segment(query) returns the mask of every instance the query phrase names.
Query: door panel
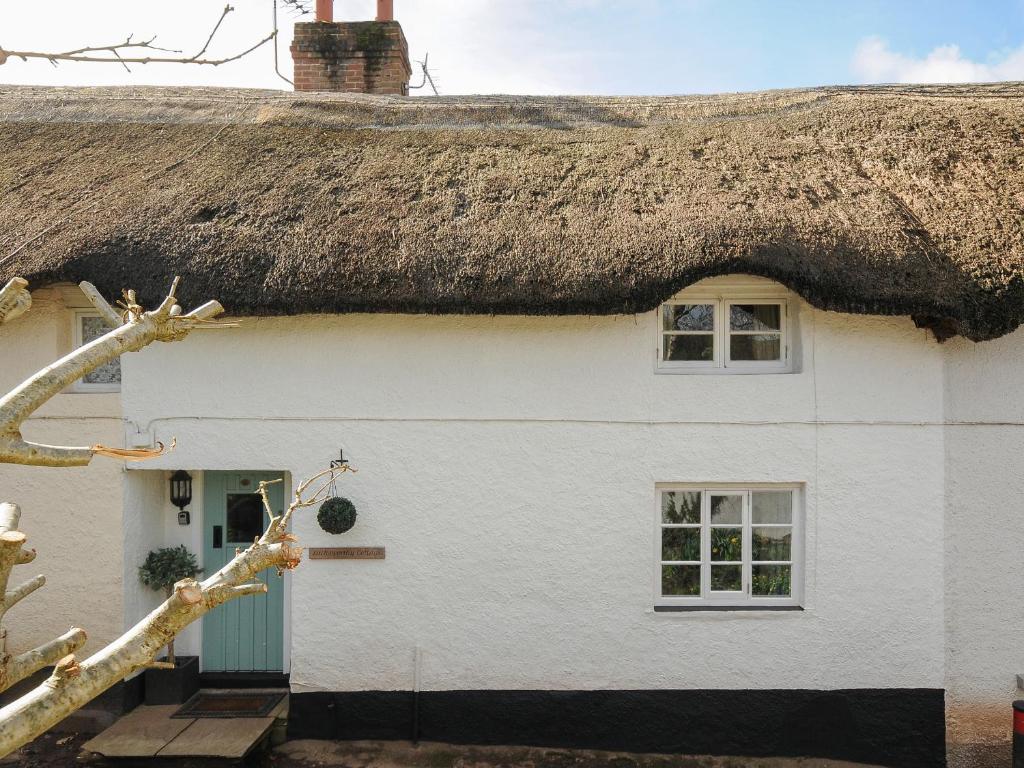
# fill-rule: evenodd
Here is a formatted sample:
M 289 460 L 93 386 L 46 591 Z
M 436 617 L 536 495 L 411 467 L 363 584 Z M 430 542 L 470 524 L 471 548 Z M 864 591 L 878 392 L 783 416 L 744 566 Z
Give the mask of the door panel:
M 274 571 L 264 571 L 257 579 L 268 586 L 267 594 L 242 597 L 228 602 L 203 617 L 203 646 L 202 669 L 206 671 L 283 671 L 283 579 Z M 234 556 L 236 548 L 248 547 L 270 522 L 257 492 L 259 481 L 279 479 L 283 473 L 253 472 L 208 472 L 204 473 L 204 529 L 203 559 L 204 577 L 216 572 Z M 272 508 L 279 512 L 283 506 L 283 482 L 267 487 Z

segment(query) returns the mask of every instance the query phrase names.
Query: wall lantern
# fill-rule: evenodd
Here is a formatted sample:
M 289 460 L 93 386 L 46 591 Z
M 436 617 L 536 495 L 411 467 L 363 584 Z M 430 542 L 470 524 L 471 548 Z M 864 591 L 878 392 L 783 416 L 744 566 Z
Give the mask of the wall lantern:
M 179 508 L 178 519 L 179 524 L 187 526 L 190 522 L 190 513 L 184 508 L 191 502 L 192 496 L 192 479 L 190 475 L 183 470 L 179 470 L 170 477 L 170 499 L 172 503 Z

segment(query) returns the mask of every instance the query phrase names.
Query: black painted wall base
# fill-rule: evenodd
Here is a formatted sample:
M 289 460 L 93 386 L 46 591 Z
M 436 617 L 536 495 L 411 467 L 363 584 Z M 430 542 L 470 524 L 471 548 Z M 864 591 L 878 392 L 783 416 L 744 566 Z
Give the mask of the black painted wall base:
M 945 764 L 944 692 L 940 689 L 853 689 L 828 691 L 803 690 L 481 691 L 410 692 L 398 691 L 291 694 L 288 733 L 290 738 L 345 739 L 419 739 L 451 743 L 520 745 L 658 753 L 752 756 L 805 756 L 849 760 L 903 768 L 934 768 Z

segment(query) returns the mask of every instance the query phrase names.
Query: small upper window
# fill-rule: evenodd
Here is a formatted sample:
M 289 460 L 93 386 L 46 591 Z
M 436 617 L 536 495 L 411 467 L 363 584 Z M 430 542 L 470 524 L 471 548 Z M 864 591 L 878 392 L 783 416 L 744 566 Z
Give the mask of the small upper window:
M 674 300 L 662 305 L 660 317 L 659 368 L 663 370 L 751 372 L 764 370 L 785 371 L 791 369 L 788 338 L 788 301 L 777 299 L 716 298 L 704 300 Z
M 73 385 L 72 390 L 76 392 L 115 392 L 120 390 L 121 374 L 120 358 L 116 358 L 88 373 Z M 78 348 L 106 334 L 110 329 L 98 313 L 90 311 L 75 311 L 74 316 L 74 347 Z

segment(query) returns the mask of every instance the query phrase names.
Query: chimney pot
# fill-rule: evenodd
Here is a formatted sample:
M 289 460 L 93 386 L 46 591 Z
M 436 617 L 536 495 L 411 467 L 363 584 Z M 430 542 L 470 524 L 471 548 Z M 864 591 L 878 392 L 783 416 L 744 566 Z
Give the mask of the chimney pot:
M 393 0 L 377 0 L 377 10 L 376 21 L 390 21 L 394 20 Z
M 333 22 L 333 0 L 316 0 L 316 21 L 321 22 Z

